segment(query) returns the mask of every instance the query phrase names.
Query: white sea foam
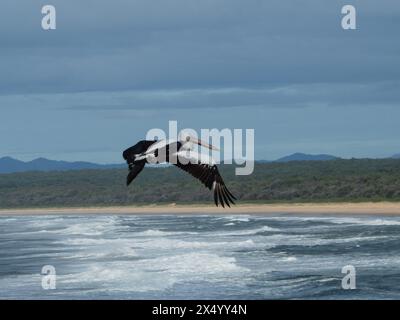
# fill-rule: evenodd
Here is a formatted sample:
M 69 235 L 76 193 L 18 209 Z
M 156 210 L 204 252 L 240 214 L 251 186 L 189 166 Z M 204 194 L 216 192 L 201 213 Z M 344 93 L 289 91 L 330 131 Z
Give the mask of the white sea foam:
M 244 248 L 253 247 L 257 245 L 253 240 L 249 239 L 242 241 L 218 241 L 210 240 L 208 241 L 190 240 L 170 239 L 164 238 L 158 238 L 153 239 L 148 239 L 141 241 L 137 241 L 136 245 L 147 251 L 153 249 L 173 250 L 178 249 L 201 249 L 210 250 L 219 249 L 226 250 L 238 248 Z
M 72 221 L 72 223 L 66 227 L 62 229 L 50 230 L 46 230 L 49 232 L 62 234 L 69 235 L 76 235 L 95 236 L 102 235 L 105 233 L 110 232 L 114 233 L 120 231 L 129 229 L 129 226 L 119 224 L 117 217 L 101 217 L 98 219 L 94 219 L 92 220 L 88 219 L 84 219 L 78 220 L 79 223 Z
M 369 220 L 362 222 L 361 223 L 361 224 L 370 225 L 380 226 L 383 225 L 387 226 L 392 225 L 400 225 L 400 221 L 399 220 L 381 219 L 377 219 L 373 220 Z
M 293 256 L 289 256 L 291 257 L 286 257 L 281 259 L 281 261 L 288 262 L 293 262 L 297 261 L 297 258 Z
M 141 260 L 129 261 L 130 262 L 122 261 L 106 263 L 100 263 L 93 265 L 81 272 L 57 276 L 61 287 L 74 287 L 78 284 L 83 287 L 112 288 L 111 290 L 120 291 L 142 292 L 151 291 L 164 290 L 172 286 L 179 281 L 197 281 L 228 278 L 236 274 L 240 274 L 248 272 L 249 270 L 236 264 L 236 258 L 204 253 L 189 253 Z
M 146 238 L 118 238 L 114 239 L 94 238 L 70 238 L 58 243 L 65 245 L 73 245 L 76 249 L 72 255 L 65 253 L 65 259 L 77 258 L 78 259 L 96 259 L 111 258 L 115 261 L 122 259 L 133 257 L 146 257 L 157 256 L 165 252 L 172 254 L 182 253 L 199 250 L 203 253 L 216 252 L 227 252 L 239 249 L 244 249 L 260 247 L 266 246 L 260 243 L 256 243 L 251 239 L 236 241 L 223 241 L 192 239 L 185 240 L 160 237 L 150 237 Z
M 96 250 L 90 249 L 92 250 L 82 250 L 78 253 L 73 254 L 71 255 L 68 253 L 63 254 L 62 259 L 78 259 L 82 260 L 93 259 L 122 259 L 136 257 L 138 256 L 137 252 L 133 249 L 129 247 L 121 247 L 119 248 L 105 248 Z
M 220 235 L 226 236 L 229 235 L 233 236 L 238 235 L 255 235 L 259 233 L 266 232 L 273 232 L 280 231 L 280 229 L 270 227 L 265 225 L 259 228 L 251 229 L 236 230 L 228 231 L 224 231 L 217 233 Z
M 332 238 L 321 238 L 311 234 L 294 234 L 296 235 L 288 234 L 273 234 L 265 236 L 265 245 L 268 245 L 269 247 L 284 246 L 309 246 L 332 245 L 346 243 L 362 244 L 364 242 L 381 240 L 384 239 L 386 240 L 390 237 L 386 236 L 367 236 Z
M 181 241 L 179 240 L 172 244 L 172 247 L 179 248 L 194 249 L 198 249 L 202 248 L 207 249 L 217 248 L 226 249 L 231 248 L 251 247 L 255 246 L 255 244 L 253 240 L 249 239 L 248 240 L 242 241 L 221 242 L 207 241 L 208 242 L 202 241 L 204 242 L 198 241 Z
M 197 232 L 193 232 L 175 231 L 164 231 L 157 229 L 151 229 L 140 232 L 136 232 L 135 235 L 144 236 L 157 236 L 155 237 L 161 236 L 180 235 L 185 235 L 183 234 L 192 235 L 198 234 Z
M 315 218 L 312 220 L 316 221 L 314 220 L 328 221 L 335 224 L 349 224 L 366 225 L 373 226 L 394 225 L 400 225 L 400 220 L 396 219 L 384 219 L 380 218 L 372 219 L 369 217 L 332 217 L 328 218 Z
M 223 219 L 228 219 L 229 221 L 236 222 L 249 222 L 251 217 L 250 215 L 233 215 L 229 216 L 224 216 L 220 218 Z
M 326 278 L 324 279 L 320 279 L 316 281 L 322 283 L 323 283 L 335 281 L 339 281 L 341 279 L 333 278 Z
M 397 218 L 388 218 L 384 219 L 380 218 L 362 217 L 308 217 L 290 216 L 268 217 L 260 217 L 258 216 L 253 219 L 263 220 L 267 220 L 265 221 L 271 220 L 276 221 L 305 222 L 309 221 L 316 222 L 327 222 L 335 224 L 350 224 L 378 226 L 381 225 L 400 225 L 400 220 Z M 316 226 L 309 226 L 309 228 L 313 228 Z

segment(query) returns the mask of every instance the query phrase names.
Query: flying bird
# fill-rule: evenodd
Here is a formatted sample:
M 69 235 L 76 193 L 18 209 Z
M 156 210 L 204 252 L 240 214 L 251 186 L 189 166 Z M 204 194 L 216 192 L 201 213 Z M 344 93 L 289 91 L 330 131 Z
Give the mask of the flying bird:
M 212 150 L 218 150 L 218 149 L 190 135 L 186 135 L 176 140 L 143 140 L 134 145 L 123 152 L 123 157 L 126 161 L 129 168 L 129 172 L 126 182 L 128 186 L 138 175 L 143 169 L 146 163 L 157 164 L 167 162 L 189 173 L 195 178 L 199 180 L 209 189 L 213 191 L 215 205 L 218 206 L 220 203 L 222 207 L 233 205 L 236 199 L 227 188 L 220 174 L 213 158 L 207 155 L 198 153 L 193 150 L 193 146 L 197 144 Z

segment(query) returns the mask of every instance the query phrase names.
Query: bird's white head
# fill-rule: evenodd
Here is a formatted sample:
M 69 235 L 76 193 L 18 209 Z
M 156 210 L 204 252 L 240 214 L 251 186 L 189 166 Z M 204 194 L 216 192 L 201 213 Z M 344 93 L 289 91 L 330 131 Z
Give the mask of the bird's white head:
M 214 150 L 219 151 L 219 149 L 203 141 L 192 135 L 187 132 L 181 132 L 179 136 L 179 140 L 183 145 L 184 149 L 191 150 L 194 143 L 195 144 L 202 146 L 211 150 Z

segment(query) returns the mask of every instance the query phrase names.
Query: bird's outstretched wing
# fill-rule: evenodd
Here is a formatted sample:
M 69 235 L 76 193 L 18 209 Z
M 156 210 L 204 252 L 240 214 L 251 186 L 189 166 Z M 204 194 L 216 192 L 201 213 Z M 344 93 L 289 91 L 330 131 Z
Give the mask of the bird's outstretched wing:
M 234 204 L 234 200 L 237 200 L 227 188 L 220 174 L 216 165 L 198 164 L 189 163 L 187 164 L 183 164 L 179 162 L 174 165 L 183 170 L 189 173 L 194 177 L 202 182 L 208 189 L 213 190 L 214 196 L 214 201 L 217 207 L 220 202 L 222 207 L 225 207 L 225 203 L 230 208 L 230 203 Z
M 130 165 L 129 166 L 129 174 L 128 174 L 126 183 L 128 187 L 129 185 L 143 169 L 145 165 L 146 161 L 144 160 L 141 161 L 134 163 L 136 164 Z
M 150 146 L 156 142 L 155 140 L 142 140 L 133 146 L 123 151 L 123 157 L 126 161 L 129 167 L 129 173 L 126 182 L 128 186 L 143 169 L 146 163 L 146 161 L 145 160 L 141 161 L 135 161 L 136 156 L 146 151 Z

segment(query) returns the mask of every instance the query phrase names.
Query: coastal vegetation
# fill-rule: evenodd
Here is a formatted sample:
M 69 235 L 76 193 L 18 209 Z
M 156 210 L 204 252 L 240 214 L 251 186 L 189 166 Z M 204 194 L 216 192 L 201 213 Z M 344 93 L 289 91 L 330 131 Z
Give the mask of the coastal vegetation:
M 170 167 L 156 168 L 148 167 L 138 177 L 131 186 L 125 187 L 127 169 L 113 169 L 37 172 L 25 172 L 6 174 L 0 174 L 0 208 L 70 207 L 140 205 L 177 203 L 178 204 L 212 203 L 212 193 L 199 182 L 183 171 L 172 166 Z M 373 201 L 400 201 L 400 159 L 357 159 L 345 160 L 340 159 L 327 161 L 296 161 L 284 163 L 256 163 L 254 173 L 248 176 L 235 176 L 234 165 L 221 165 L 220 170 L 228 188 L 238 199 L 239 203 L 314 202 L 350 202 Z

